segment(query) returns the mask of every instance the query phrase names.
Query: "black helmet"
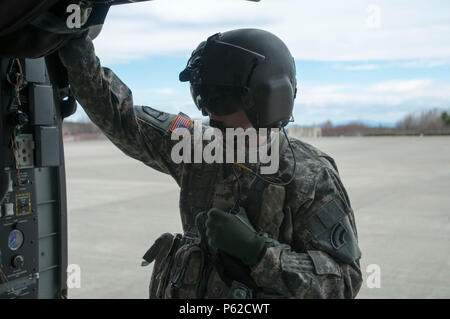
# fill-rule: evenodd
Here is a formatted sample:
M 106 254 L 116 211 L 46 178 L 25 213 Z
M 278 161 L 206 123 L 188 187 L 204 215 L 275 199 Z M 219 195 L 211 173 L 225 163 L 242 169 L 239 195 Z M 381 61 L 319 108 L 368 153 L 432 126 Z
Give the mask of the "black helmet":
M 254 128 L 264 128 L 283 127 L 291 120 L 294 101 L 296 94 L 295 62 L 287 47 L 278 37 L 267 31 L 256 29 L 238 29 L 222 33 L 218 33 L 210 37 L 199 45 L 193 52 L 185 68 L 180 74 L 180 81 L 190 81 L 191 87 L 191 93 L 195 103 L 205 116 L 207 114 L 206 109 L 216 115 L 226 115 L 243 108 Z

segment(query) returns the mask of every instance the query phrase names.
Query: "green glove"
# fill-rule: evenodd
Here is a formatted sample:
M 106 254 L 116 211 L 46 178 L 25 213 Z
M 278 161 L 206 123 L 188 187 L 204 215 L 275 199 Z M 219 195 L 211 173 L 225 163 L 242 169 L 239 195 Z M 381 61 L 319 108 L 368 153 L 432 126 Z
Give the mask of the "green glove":
M 266 250 L 270 243 L 270 239 L 257 233 L 249 221 L 244 209 L 240 206 L 240 212 L 235 215 L 213 208 L 209 210 L 206 222 L 206 235 L 210 246 L 223 251 L 239 259 L 245 264 L 249 266 L 257 264 L 264 255 Z

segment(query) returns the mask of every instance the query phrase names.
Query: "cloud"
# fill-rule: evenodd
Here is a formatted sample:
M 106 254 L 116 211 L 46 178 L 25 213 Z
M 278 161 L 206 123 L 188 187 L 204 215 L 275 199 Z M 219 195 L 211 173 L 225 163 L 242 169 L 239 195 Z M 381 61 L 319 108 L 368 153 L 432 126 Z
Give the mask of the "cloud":
M 424 100 L 433 101 L 431 100 L 440 101 L 442 105 L 448 104 L 450 106 L 450 83 L 435 84 L 429 79 L 412 79 L 407 81 L 394 80 L 384 81 L 365 86 L 362 86 L 357 83 L 351 85 L 341 86 L 321 86 L 303 87 L 297 100 L 304 104 L 316 104 L 326 105 L 332 103 L 373 103 L 394 105 L 414 100 L 425 105 Z
M 353 71 L 363 71 L 379 69 L 381 67 L 378 65 L 372 64 L 368 64 L 348 65 L 343 65 L 337 64 L 339 65 L 334 65 L 333 68 L 338 70 Z
M 170 88 L 160 88 L 158 89 L 154 89 L 151 91 L 157 94 L 164 95 L 172 95 L 176 93 L 176 91 L 174 89 Z
M 299 124 L 317 124 L 329 120 L 340 122 L 359 120 L 368 120 L 386 123 L 394 123 L 410 112 L 415 112 L 435 108 L 446 109 L 450 108 L 450 83 L 437 84 L 428 79 L 413 79 L 408 81 L 389 80 L 380 82 L 367 86 L 361 86 L 357 84 L 342 86 L 321 86 L 305 87 L 296 101 L 294 111 L 294 117 Z
M 449 66 L 450 64 L 450 59 L 432 59 L 428 60 L 424 59 L 420 59 L 418 60 L 414 60 L 410 61 L 402 62 L 398 64 L 400 67 L 409 68 L 434 68 L 444 66 Z
M 334 101 L 341 101 L 344 96 L 346 96 L 344 92 L 346 87 L 337 85 L 323 85 L 325 86 L 303 87 L 299 89 L 297 101 L 298 100 L 307 105 L 314 104 L 323 104 L 328 103 Z
M 372 11 L 368 10 L 371 0 L 348 0 L 344 2 L 329 0 L 306 1 L 290 0 L 264 0 L 258 3 L 240 0 L 191 0 L 187 1 L 165 0 L 122 5 L 112 8 L 102 32 L 95 42 L 100 56 L 108 63 L 121 63 L 144 58 L 153 55 L 188 55 L 200 41 L 217 32 L 246 27 L 263 28 L 276 34 L 285 41 L 296 59 L 337 61 L 407 59 L 448 59 L 450 55 L 450 41 L 446 41 L 450 32 L 450 2 L 434 0 L 426 1 L 393 1 L 381 0 L 377 1 L 380 11 L 380 28 L 370 27 L 367 22 Z
M 378 83 L 370 87 L 368 91 L 381 92 L 409 92 L 428 87 L 432 81 L 431 79 L 415 79 L 411 80 L 394 80 Z

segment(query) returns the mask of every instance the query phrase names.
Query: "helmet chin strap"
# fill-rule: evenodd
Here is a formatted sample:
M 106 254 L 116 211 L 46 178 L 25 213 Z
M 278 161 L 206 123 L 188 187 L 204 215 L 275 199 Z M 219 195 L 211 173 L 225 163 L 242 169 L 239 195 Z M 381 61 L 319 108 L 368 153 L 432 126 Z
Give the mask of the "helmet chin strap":
M 211 127 L 220 129 L 221 131 L 225 131 L 226 127 L 222 124 L 222 122 L 217 121 L 210 119 L 209 120 L 209 126 L 211 126 Z

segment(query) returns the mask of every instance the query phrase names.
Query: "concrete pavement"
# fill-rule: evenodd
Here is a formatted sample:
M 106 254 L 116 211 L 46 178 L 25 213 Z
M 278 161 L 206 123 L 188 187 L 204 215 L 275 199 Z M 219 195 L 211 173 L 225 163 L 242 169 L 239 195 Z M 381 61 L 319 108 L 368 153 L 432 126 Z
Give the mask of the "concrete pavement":
M 450 298 L 450 174 L 450 137 L 374 137 L 370 138 L 327 138 L 304 139 L 334 157 L 338 165 L 342 180 L 348 191 L 355 213 L 363 257 L 361 261 L 366 280 L 359 294 L 359 298 Z M 69 298 L 147 298 L 151 267 L 140 267 L 141 257 L 154 240 L 163 232 L 179 232 L 181 228 L 178 212 L 179 188 L 172 179 L 147 167 L 143 164 L 126 156 L 107 141 L 67 142 L 65 146 L 69 213 L 69 263 L 81 265 L 81 288 L 70 289 Z M 380 288 L 369 288 L 367 284 L 373 282 L 367 269 L 371 265 L 379 265 L 381 273 Z

